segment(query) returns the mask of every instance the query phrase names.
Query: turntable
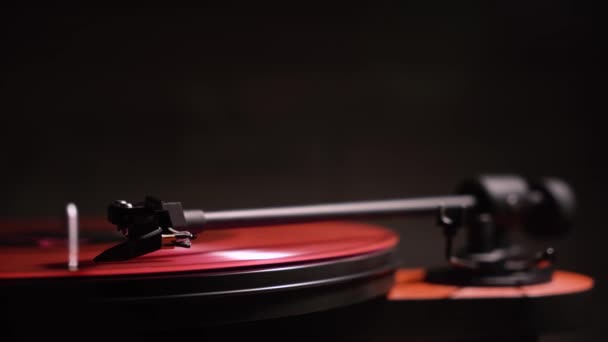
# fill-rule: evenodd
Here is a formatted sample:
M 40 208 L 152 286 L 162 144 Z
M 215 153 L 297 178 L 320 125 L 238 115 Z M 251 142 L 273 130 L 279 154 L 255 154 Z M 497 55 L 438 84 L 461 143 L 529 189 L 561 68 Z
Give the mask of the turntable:
M 535 339 L 540 335 L 578 328 L 586 300 L 594 281 L 585 275 L 558 269 L 553 248 L 530 252 L 512 241 L 513 232 L 523 232 L 536 238 L 566 236 L 572 224 L 575 210 L 574 196 L 568 185 L 559 179 L 528 180 L 514 175 L 487 175 L 462 182 L 453 194 L 423 198 L 412 198 L 208 212 L 200 209 L 185 209 L 181 202 L 163 201 L 150 196 L 138 203 L 122 200 L 110 202 L 105 218 L 80 218 L 75 204 L 68 204 L 64 218 L 43 220 L 25 219 L 3 220 L 0 276 L 4 332 L 14 339 L 49 337 L 88 338 L 224 338 L 238 335 L 286 338 L 304 337 L 377 338 L 381 337 L 457 339 Z M 392 229 L 368 223 L 371 219 L 396 218 L 405 220 L 411 216 L 433 218 L 446 239 L 438 242 L 437 252 L 446 255 L 444 268 L 399 269 L 398 245 L 408 245 Z M 453 246 L 457 234 L 466 234 L 466 244 L 460 248 Z

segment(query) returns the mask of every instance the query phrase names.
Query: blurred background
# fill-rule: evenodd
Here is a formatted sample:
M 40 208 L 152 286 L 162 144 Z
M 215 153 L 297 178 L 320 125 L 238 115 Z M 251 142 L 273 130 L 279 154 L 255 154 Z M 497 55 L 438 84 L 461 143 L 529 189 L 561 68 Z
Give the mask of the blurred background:
M 483 173 L 515 173 L 533 177 L 560 176 L 573 186 L 580 202 L 575 230 L 566 238 L 555 242 L 561 267 L 592 275 L 598 282 L 589 328 L 574 334 L 551 336 L 548 340 L 602 340 L 600 325 L 603 314 L 606 260 L 601 254 L 607 237 L 604 221 L 605 130 L 592 99 L 598 92 L 593 78 L 598 62 L 592 7 L 582 2 L 537 1 L 472 4 L 461 2 L 325 7 L 259 7 L 156 9 L 11 8 L 2 10 L 2 89 L 0 97 L 3 195 L 0 210 L 1 217 L 44 217 L 61 215 L 65 202 L 74 201 L 84 215 L 104 216 L 107 203 L 114 199 L 138 200 L 149 194 L 182 202 L 185 206 L 210 210 L 448 194 L 461 179 Z M 433 221 L 381 221 L 402 234 L 400 249 L 404 267 L 442 263 L 442 238 Z

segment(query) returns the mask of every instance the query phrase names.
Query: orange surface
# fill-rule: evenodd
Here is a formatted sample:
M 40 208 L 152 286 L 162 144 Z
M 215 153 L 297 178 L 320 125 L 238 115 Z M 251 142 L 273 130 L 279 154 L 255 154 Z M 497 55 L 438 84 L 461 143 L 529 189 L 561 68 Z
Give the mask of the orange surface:
M 199 235 L 190 249 L 178 248 L 161 250 L 127 261 L 108 263 L 96 263 L 91 260 L 114 243 L 83 243 L 80 247 L 80 266 L 78 271 L 73 272 L 67 271 L 67 245 L 56 237 L 52 239 L 37 238 L 38 245 L 26 247 L 18 246 L 0 247 L 0 279 L 55 277 L 111 276 L 120 275 L 145 274 L 192 271 L 208 271 L 227 270 L 239 267 L 255 267 L 304 262 L 320 261 L 335 258 L 341 258 L 390 249 L 396 246 L 399 237 L 392 231 L 378 226 L 349 222 L 325 222 L 316 223 L 206 231 Z M 27 221 L 13 220 L 0 222 L 0 229 L 4 237 L 10 234 L 39 229 L 57 233 L 65 231 L 60 221 Z M 107 230 L 111 231 L 115 228 L 99 220 L 86 220 L 81 223 L 83 231 Z
M 558 295 L 581 292 L 589 290 L 593 287 L 593 279 L 587 276 L 575 273 L 558 270 L 554 273 L 552 281 L 548 283 L 535 285 L 506 287 L 463 287 L 435 284 L 429 283 L 424 281 L 425 273 L 424 269 L 399 269 L 395 276 L 395 284 L 388 295 L 389 300 L 397 301 L 406 300 L 470 299 L 493 298 L 539 297 L 543 296 Z

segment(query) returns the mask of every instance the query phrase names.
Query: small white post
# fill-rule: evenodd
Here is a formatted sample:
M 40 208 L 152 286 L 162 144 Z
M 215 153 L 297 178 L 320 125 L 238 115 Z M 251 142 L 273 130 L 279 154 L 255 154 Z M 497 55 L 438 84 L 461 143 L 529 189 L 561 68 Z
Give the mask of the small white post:
M 78 236 L 79 231 L 78 212 L 76 205 L 73 203 L 68 203 L 66 207 L 66 212 L 68 235 L 68 269 L 71 271 L 76 271 L 78 268 L 78 255 L 79 253 Z

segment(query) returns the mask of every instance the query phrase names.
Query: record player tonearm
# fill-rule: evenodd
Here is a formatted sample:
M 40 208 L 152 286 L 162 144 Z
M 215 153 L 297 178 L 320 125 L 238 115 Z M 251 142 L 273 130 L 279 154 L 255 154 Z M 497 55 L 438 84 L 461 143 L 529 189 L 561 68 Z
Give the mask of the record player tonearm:
M 569 186 L 561 180 L 553 178 L 529 180 L 513 175 L 486 175 L 461 182 L 453 195 L 434 197 L 322 204 L 299 206 L 208 212 L 197 210 L 184 210 L 180 202 L 164 202 L 148 195 L 142 203 L 133 204 L 123 200 L 112 202 L 108 208 L 108 218 L 126 237 L 125 241 L 103 252 L 94 259 L 99 262 L 128 260 L 163 248 L 190 247 L 191 240 L 204 230 L 321 221 L 393 217 L 426 216 L 434 217 L 445 234 L 445 254 L 449 266 L 439 269 L 428 270 L 427 281 L 448 284 L 486 286 L 509 286 L 541 283 L 550 281 L 554 267 L 554 250 L 549 248 L 531 257 L 511 242 L 510 236 L 515 229 L 520 229 L 532 236 L 543 237 L 564 235 L 570 228 L 575 209 L 574 196 Z M 454 254 L 452 246 L 453 237 L 463 227 L 467 233 L 466 244 L 462 252 Z

